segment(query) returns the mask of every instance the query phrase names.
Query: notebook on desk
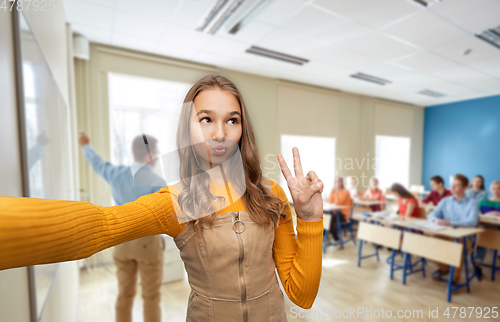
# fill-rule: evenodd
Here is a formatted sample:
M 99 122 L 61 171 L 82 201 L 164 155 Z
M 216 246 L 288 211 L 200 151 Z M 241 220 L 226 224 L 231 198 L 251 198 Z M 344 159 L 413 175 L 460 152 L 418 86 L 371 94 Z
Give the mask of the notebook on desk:
M 422 220 L 423 221 L 419 221 L 409 222 L 408 224 L 416 227 L 417 228 L 425 229 L 434 231 L 438 231 L 443 230 L 448 228 L 447 226 L 443 226 L 432 223 L 428 221 Z

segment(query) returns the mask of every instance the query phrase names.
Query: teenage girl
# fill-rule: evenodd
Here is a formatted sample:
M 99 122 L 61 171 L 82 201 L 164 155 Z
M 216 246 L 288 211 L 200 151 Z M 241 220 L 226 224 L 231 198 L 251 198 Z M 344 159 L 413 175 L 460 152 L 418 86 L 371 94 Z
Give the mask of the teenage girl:
M 159 234 L 167 234 L 173 237 L 183 259 L 191 288 L 187 312 L 187 321 L 286 321 L 284 299 L 276 279 L 275 268 L 290 300 L 306 310 L 312 306 L 318 291 L 322 267 L 323 208 L 322 198 L 323 183 L 313 171 L 303 174 L 298 148 L 293 149 L 295 177 L 291 172 L 281 154 L 276 155 L 290 191 L 297 216 L 296 239 L 292 221 L 291 210 L 283 190 L 277 183 L 262 176 L 259 153 L 255 136 L 243 98 L 236 86 L 225 77 L 209 75 L 196 82 L 186 95 L 182 109 L 177 136 L 181 179 L 179 183 L 120 206 L 104 207 L 85 202 L 14 197 L 0 197 L 0 269 L 81 259 L 113 246 L 141 237 Z M 239 161 L 242 166 L 234 168 L 234 160 Z
M 399 212 L 400 216 L 410 218 L 408 217 L 413 217 L 417 218 L 419 213 L 419 204 L 416 198 L 402 185 L 398 183 L 394 183 L 390 189 L 398 199 L 398 204 Z
M 476 175 L 473 179 L 468 189 L 466 190 L 465 194 L 467 197 L 472 198 L 478 203 L 482 200 L 488 198 L 488 192 L 485 188 L 484 183 L 484 177 L 480 175 Z
M 382 190 L 378 188 L 378 186 L 379 182 L 377 178 L 373 177 L 371 177 L 369 183 L 369 187 L 361 199 L 363 200 L 374 201 L 381 201 L 383 195 Z M 372 205 L 370 207 L 372 211 L 379 211 L 382 209 L 380 205 Z

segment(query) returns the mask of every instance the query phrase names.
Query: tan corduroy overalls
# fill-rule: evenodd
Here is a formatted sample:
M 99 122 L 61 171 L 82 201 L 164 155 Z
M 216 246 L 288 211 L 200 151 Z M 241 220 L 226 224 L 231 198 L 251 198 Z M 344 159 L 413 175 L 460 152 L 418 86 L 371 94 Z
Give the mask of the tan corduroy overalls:
M 252 220 L 247 211 L 237 211 L 216 215 L 212 228 L 207 224 L 202 226 L 204 239 L 193 231 L 191 225 L 184 229 L 174 240 L 179 250 L 186 269 L 191 290 L 188 302 L 186 321 L 206 322 L 204 321 L 229 322 L 241 321 L 245 322 L 287 321 L 283 294 L 280 289 L 275 271 L 276 266 L 273 257 L 274 229 L 269 225 L 264 227 Z M 271 190 L 269 179 L 264 178 L 265 185 Z

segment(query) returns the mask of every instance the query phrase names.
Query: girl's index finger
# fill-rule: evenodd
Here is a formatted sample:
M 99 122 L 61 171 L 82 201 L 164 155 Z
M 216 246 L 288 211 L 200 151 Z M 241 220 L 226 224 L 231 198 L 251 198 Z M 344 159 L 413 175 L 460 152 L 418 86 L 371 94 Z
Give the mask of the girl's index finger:
M 293 151 L 294 162 L 294 166 L 295 174 L 296 178 L 303 176 L 303 171 L 300 158 L 299 152 L 297 147 L 295 147 L 291 150 Z
M 278 161 L 280 165 L 280 167 L 284 176 L 287 181 L 289 177 L 292 177 L 292 174 L 290 170 L 287 165 L 285 160 L 281 154 L 278 154 Z

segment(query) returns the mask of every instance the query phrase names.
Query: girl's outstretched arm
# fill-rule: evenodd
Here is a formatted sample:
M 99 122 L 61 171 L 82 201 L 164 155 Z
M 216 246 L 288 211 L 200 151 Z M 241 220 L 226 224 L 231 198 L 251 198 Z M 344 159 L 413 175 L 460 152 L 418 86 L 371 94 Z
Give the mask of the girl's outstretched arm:
M 274 194 L 287 204 L 284 212 L 288 217 L 285 219 L 280 219 L 279 227 L 275 230 L 275 238 L 273 246 L 273 254 L 279 276 L 282 284 L 289 299 L 295 304 L 302 308 L 307 309 L 311 308 L 317 295 L 321 278 L 322 266 L 323 219 L 316 221 L 303 221 L 297 218 L 297 239 L 295 236 L 290 208 L 284 191 L 278 184 L 271 180 L 272 189 Z
M 141 197 L 134 201 L 120 206 L 104 207 L 85 202 L 15 197 L 0 197 L 0 270 L 5 269 L 25 266 L 75 260 L 85 258 L 105 249 L 134 239 L 151 235 L 161 234 L 178 235 L 182 229 L 177 220 L 168 186 L 155 193 Z

